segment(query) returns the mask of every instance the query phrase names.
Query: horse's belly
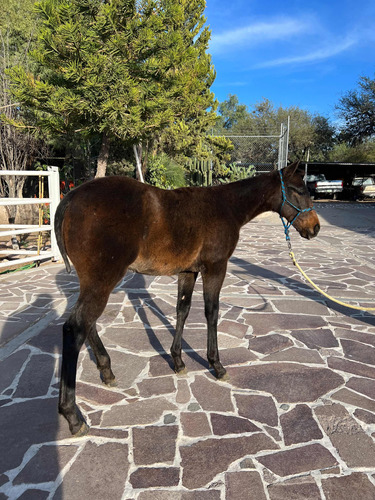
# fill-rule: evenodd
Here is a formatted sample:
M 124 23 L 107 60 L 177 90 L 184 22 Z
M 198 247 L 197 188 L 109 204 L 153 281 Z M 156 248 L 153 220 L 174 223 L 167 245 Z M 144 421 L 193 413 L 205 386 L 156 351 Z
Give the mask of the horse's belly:
M 138 256 L 136 260 L 129 266 L 129 270 L 134 271 L 138 273 L 150 275 L 174 275 L 186 271 L 199 271 L 199 266 L 195 258 L 191 256 L 187 256 L 185 257 L 180 255 L 174 256 L 164 254 L 163 256 L 155 257 L 148 257 Z

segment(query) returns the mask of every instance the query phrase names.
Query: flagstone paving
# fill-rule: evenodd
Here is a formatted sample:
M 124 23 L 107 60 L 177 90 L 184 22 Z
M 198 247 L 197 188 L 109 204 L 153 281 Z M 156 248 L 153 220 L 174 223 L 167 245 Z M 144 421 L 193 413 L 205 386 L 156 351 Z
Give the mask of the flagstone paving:
M 59 263 L 0 277 L 0 499 L 129 500 L 264 500 L 316 499 L 329 500 L 375 500 L 375 314 L 348 309 L 325 299 L 304 283 L 290 260 L 279 221 L 274 216 L 263 216 L 244 228 L 222 289 L 219 329 L 220 356 L 229 373 L 229 379 L 219 383 L 210 371 L 206 358 L 206 333 L 201 280 L 197 282 L 192 309 L 184 331 L 183 356 L 188 372 L 184 377 L 174 374 L 169 353 L 175 326 L 176 277 L 148 277 L 129 273 L 111 294 L 107 308 L 98 323 L 98 331 L 111 356 L 118 387 L 109 389 L 101 384 L 91 351 L 85 347 L 79 357 L 77 401 L 91 429 L 84 438 L 71 438 L 66 421 L 57 414 L 57 405 L 62 325 L 77 297 L 79 283 L 75 274 L 68 275 Z M 304 241 L 293 231 L 293 248 L 301 265 L 323 290 L 338 298 L 371 307 L 375 306 L 375 207 L 368 204 L 362 224 L 345 227 L 344 209 L 355 215 L 358 204 L 336 209 L 319 203 L 318 210 L 323 219 L 321 234 L 312 241 Z

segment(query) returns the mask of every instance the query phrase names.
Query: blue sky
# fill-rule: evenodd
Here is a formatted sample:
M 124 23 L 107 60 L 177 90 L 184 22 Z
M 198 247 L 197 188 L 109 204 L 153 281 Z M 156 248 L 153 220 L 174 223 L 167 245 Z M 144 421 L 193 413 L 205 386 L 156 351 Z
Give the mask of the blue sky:
M 359 77 L 363 75 L 375 78 L 375 0 L 369 0 L 290 0 L 283 1 L 277 0 L 207 0 L 205 15 L 212 33 L 209 50 L 217 73 L 216 79 L 211 89 L 221 103 L 230 94 L 236 94 L 241 104 L 246 104 L 249 108 L 264 97 L 269 99 L 277 106 L 281 105 L 285 107 L 294 105 L 328 117 L 334 122 L 336 118 L 334 106 L 346 91 L 356 88 Z

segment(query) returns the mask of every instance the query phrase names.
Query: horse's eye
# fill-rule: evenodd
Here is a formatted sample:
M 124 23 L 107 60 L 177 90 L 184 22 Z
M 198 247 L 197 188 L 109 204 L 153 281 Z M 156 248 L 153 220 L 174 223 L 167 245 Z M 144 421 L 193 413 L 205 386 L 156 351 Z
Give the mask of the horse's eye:
M 291 187 L 291 190 L 297 193 L 298 195 L 303 196 L 306 194 L 306 189 L 302 188 Z

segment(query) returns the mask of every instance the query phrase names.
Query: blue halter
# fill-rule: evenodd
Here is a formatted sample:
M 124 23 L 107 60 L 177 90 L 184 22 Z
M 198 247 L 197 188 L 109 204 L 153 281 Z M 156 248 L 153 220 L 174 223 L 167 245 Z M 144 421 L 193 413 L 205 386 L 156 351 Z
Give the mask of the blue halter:
M 298 217 L 300 215 L 310 211 L 314 209 L 312 208 L 301 209 L 297 207 L 287 199 L 285 185 L 283 179 L 282 170 L 279 170 L 280 178 L 281 182 L 282 198 L 282 203 L 279 214 L 284 227 L 285 236 L 287 241 L 290 241 L 289 230 L 290 228 Z M 290 223 L 286 223 L 281 213 L 283 207 L 286 203 L 288 204 L 297 211 L 297 213 Z

